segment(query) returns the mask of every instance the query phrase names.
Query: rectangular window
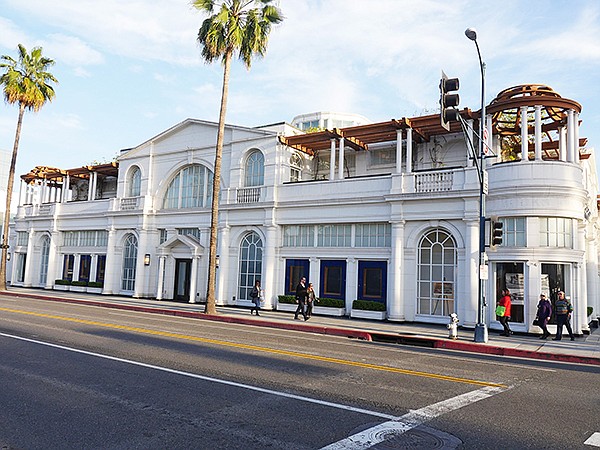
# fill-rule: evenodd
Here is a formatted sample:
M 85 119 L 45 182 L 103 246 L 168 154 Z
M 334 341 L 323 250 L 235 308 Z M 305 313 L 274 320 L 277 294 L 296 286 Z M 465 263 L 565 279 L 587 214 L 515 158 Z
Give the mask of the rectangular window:
M 86 230 L 84 231 L 67 231 L 63 232 L 63 245 L 69 247 L 69 246 L 74 247 L 105 247 L 108 243 L 108 231 L 104 230 Z
M 98 255 L 97 260 L 96 278 L 96 282 L 104 283 L 105 272 L 106 260 L 106 255 Z
M 65 280 L 72 281 L 73 275 L 74 259 L 74 255 L 70 254 L 71 255 L 64 255 L 63 270 L 63 274 L 62 279 Z
M 572 219 L 565 218 L 545 217 L 540 217 L 540 246 L 545 247 L 573 248 Z
M 352 229 L 352 225 L 319 225 L 317 232 L 317 247 L 351 247 Z
M 78 246 L 78 233 L 74 231 L 65 231 L 67 232 L 63 232 L 63 245 L 66 246 Z
M 24 282 L 25 271 L 27 254 L 25 253 L 17 253 L 16 270 L 16 281 L 20 282 Z
M 309 274 L 310 263 L 309 260 L 301 259 L 286 259 L 285 295 L 294 295 L 296 291 L 296 287 L 300 281 L 301 278 L 304 277 L 308 278 Z
M 384 303 L 386 302 L 387 280 L 387 261 L 359 261 L 358 266 L 358 294 L 357 299 L 361 300 L 378 301 Z
M 166 229 L 159 229 L 159 243 L 162 244 L 167 241 L 167 238 L 168 234 Z
M 386 147 L 384 148 L 379 148 L 369 151 L 370 157 L 370 166 L 394 165 L 396 162 L 396 147 Z
M 79 271 L 79 275 L 78 277 L 79 281 L 85 281 L 85 282 L 89 281 L 90 272 L 91 266 L 91 255 L 81 255 L 80 258 Z
M 524 280 L 524 263 L 496 263 L 496 299 L 500 298 L 502 290 L 507 289 L 510 291 L 511 299 L 511 322 L 520 323 L 524 323 L 525 305 Z
M 498 220 L 503 223 L 503 241 L 501 245 L 507 247 L 526 247 L 526 219 L 521 217 L 503 217 Z
M 290 225 L 282 227 L 284 236 L 283 243 L 283 247 L 314 247 L 314 226 L 310 225 Z
M 20 246 L 27 246 L 28 242 L 28 232 L 18 231 L 17 234 L 17 245 Z
M 200 229 L 196 228 L 178 228 L 177 231 L 178 235 L 192 236 L 193 237 L 197 240 L 199 241 L 200 239 Z
M 346 261 L 342 260 L 321 260 L 320 287 L 320 297 L 334 298 L 341 299 L 345 299 L 346 271 Z
M 355 227 L 355 247 L 391 247 L 391 225 L 388 223 L 373 223 L 369 224 L 357 224 Z

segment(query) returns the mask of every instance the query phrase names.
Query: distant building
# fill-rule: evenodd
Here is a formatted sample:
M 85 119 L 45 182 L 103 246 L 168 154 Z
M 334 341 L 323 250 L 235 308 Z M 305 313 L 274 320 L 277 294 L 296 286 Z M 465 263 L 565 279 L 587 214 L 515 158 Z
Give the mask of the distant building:
M 292 125 L 301 130 L 329 129 L 332 130 L 338 128 L 346 128 L 371 123 L 371 121 L 365 117 L 356 114 L 352 114 L 329 112 L 315 112 L 294 117 L 292 121 Z
M 440 124 L 439 114 L 373 123 L 335 123 L 353 117 L 318 113 L 295 117 L 293 126 L 283 123 L 254 128 L 227 125 L 223 152 L 219 226 L 217 292 L 218 305 L 251 306 L 249 292 L 258 278 L 266 292 L 265 308 L 287 309 L 278 296 L 292 294 L 300 277 L 305 275 L 315 286 L 318 296 L 342 300 L 343 309 L 323 308 L 320 313 L 446 324 L 450 313 L 457 312 L 462 325 L 473 327 L 477 321 L 479 277 L 479 174 L 468 142 L 478 128 L 479 114 L 466 109 L 461 112 L 468 126 L 464 132 L 456 122 L 448 133 Z M 21 200 L 11 238 L 12 285 L 50 289 L 98 290 L 103 293 L 192 302 L 204 302 L 207 285 L 210 205 L 217 123 L 188 119 L 120 155 L 117 163 L 63 170 L 40 166 L 22 177 Z M 527 85 L 504 90 L 487 107 L 485 121 L 488 139 L 486 215 L 503 223 L 503 244 L 486 251 L 485 322 L 498 329 L 493 307 L 502 289 L 509 288 L 513 294 L 511 329 L 524 332 L 539 331 L 532 324 L 540 291 L 555 299 L 558 290 L 564 290 L 574 303 L 573 328 L 579 333 L 588 330 L 587 306 L 600 310 L 598 263 L 598 185 L 594 152 L 578 134 L 580 105 L 545 86 Z M 354 300 L 380 303 L 383 313 L 352 308 Z M 301 133 L 299 129 L 312 129 L 318 120 L 319 132 Z

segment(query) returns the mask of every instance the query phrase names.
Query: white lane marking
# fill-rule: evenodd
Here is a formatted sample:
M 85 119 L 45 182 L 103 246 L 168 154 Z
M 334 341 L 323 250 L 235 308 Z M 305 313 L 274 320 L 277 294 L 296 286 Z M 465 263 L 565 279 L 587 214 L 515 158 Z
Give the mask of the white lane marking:
M 470 392 L 442 401 L 408 413 L 395 419 L 381 424 L 324 447 L 322 450 L 352 450 L 367 449 L 392 437 L 398 436 L 437 417 L 484 399 L 488 398 L 506 390 L 508 388 L 489 387 L 486 387 Z
M 145 363 L 111 356 L 60 345 L 8 334 L 0 333 L 0 336 L 28 342 L 81 354 L 124 363 L 189 377 L 202 380 L 255 391 L 296 400 L 358 413 L 393 420 L 396 416 L 340 404 L 283 392 L 271 390 L 255 386 L 200 375 Z
M 590 436 L 584 443 L 586 445 L 600 447 L 600 432 L 596 432 Z

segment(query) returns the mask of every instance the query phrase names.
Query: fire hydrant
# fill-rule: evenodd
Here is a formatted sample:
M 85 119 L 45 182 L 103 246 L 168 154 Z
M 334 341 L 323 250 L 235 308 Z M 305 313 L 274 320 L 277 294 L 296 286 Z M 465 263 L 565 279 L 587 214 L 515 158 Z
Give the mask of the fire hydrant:
M 449 338 L 456 340 L 458 337 L 458 325 L 459 321 L 458 317 L 456 313 L 452 313 L 451 315 L 450 313 L 450 321 L 447 325 L 447 327 L 449 331 Z

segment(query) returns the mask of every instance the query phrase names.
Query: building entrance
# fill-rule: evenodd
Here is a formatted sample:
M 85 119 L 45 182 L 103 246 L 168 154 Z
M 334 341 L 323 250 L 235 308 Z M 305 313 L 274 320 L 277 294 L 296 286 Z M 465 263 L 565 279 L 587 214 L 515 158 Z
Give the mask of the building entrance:
M 189 302 L 190 300 L 190 291 L 191 269 L 192 259 L 176 259 L 175 268 L 175 278 L 173 299 L 176 301 Z

